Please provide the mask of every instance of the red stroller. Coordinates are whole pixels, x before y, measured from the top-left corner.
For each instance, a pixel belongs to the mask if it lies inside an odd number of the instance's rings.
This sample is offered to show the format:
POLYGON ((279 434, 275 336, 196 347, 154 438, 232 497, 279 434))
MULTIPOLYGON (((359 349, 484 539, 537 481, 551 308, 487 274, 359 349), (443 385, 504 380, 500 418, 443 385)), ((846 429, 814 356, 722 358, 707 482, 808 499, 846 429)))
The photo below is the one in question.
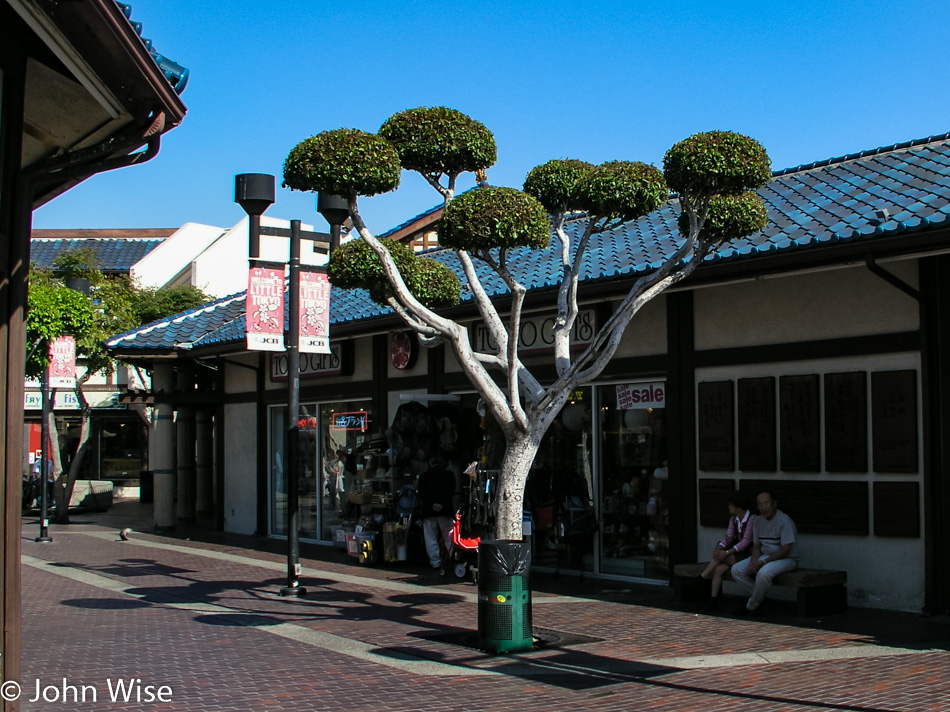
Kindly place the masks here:
POLYGON ((477 582, 477 551, 481 536, 463 526, 463 516, 460 509, 455 515, 452 531, 452 549, 444 556, 440 574, 444 576, 450 564, 455 575, 459 579, 464 579, 470 570, 472 572, 473 582, 477 582))

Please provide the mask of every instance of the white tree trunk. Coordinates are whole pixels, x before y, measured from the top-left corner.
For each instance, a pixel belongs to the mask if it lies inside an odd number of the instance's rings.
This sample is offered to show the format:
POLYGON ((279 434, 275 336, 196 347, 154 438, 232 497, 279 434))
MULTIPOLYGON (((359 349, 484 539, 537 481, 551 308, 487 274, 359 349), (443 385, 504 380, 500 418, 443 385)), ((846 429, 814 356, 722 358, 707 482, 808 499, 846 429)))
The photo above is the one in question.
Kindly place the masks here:
POLYGON ((506 440, 506 447, 498 480, 497 507, 495 533, 496 539, 521 541, 523 537, 522 526, 525 488, 527 477, 545 432, 538 427, 525 434, 509 435, 506 440))

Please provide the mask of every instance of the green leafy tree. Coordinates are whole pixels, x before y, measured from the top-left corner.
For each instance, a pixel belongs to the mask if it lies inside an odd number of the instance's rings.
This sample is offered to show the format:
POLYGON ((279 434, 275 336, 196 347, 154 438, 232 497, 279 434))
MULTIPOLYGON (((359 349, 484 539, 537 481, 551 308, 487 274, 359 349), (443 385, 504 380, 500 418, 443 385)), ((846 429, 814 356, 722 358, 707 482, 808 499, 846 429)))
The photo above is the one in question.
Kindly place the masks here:
POLYGON ((80 365, 75 393, 80 409, 80 433, 68 470, 64 472, 55 417, 50 417, 51 452, 56 480, 56 523, 68 523, 68 503, 88 449, 91 409, 83 388, 94 374, 114 374, 118 364, 103 347, 103 341, 109 337, 163 317, 209 302, 210 297, 194 287, 156 289, 136 287, 126 276, 106 276, 98 269, 94 250, 85 248, 65 252, 55 258, 51 270, 31 266, 26 325, 29 350, 26 367, 27 376, 38 378, 49 363, 49 344, 58 337, 68 335, 75 337, 80 365), (88 295, 66 286, 66 279, 87 279, 90 287, 88 295))
POLYGON ((426 347, 447 342, 505 436, 506 448, 501 467, 495 537, 520 541, 523 497, 527 474, 546 431, 577 388, 597 379, 616 352, 624 332, 634 315, 650 300, 692 273, 711 249, 725 241, 757 232, 767 225, 765 206, 753 191, 771 179, 770 162, 765 149, 755 140, 733 132, 715 131, 697 134, 674 145, 665 155, 662 169, 639 162, 612 161, 595 166, 575 159, 552 160, 531 170, 522 189, 483 187, 455 196, 456 178, 465 171, 481 175, 497 158, 494 137, 484 125, 452 109, 423 107, 401 112, 386 120, 377 135, 345 129, 324 132, 301 142, 289 154, 284 165, 284 185, 292 189, 345 195, 359 240, 335 252, 330 261, 330 282, 341 287, 366 286, 375 300, 393 308, 426 347), (372 234, 361 217, 358 199, 397 188, 400 168, 419 172, 444 198, 445 206, 439 231, 440 245, 455 251, 476 307, 497 348, 489 353, 475 351, 467 327, 442 315, 437 306, 458 302, 458 287, 443 274, 443 265, 431 269, 434 280, 442 280, 437 299, 421 288, 414 276, 427 260, 372 234), (571 353, 570 333, 578 314, 578 280, 591 237, 651 213, 671 201, 679 208, 679 243, 673 255, 637 279, 583 353, 571 353), (543 383, 523 363, 516 348, 526 289, 509 268, 513 248, 555 249, 560 257, 561 277, 557 294, 553 382, 543 383), (510 292, 503 315, 478 280, 474 261, 481 261, 503 280, 510 292), (572 242, 564 231, 568 217, 586 213, 585 230, 572 242))

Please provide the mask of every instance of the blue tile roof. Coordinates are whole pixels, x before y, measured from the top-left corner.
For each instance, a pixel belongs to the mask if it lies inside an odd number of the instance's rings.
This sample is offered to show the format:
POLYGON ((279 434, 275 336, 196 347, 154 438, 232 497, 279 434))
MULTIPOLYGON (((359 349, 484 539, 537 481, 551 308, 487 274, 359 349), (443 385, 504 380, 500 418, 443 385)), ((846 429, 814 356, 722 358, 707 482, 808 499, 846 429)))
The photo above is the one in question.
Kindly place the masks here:
MULTIPOLYGON (((705 259, 710 263, 745 262, 754 270, 755 258, 768 254, 781 255, 859 241, 879 241, 929 229, 950 228, 950 133, 779 171, 759 193, 769 209, 769 225, 764 231, 725 244, 705 259)), ((652 214, 591 238, 580 277, 585 284, 652 271, 674 254, 679 243, 676 222, 678 211, 675 198, 652 214)), ((147 337, 138 330, 110 340, 109 346, 131 351, 173 347, 176 342, 189 342, 195 347, 216 344, 239 343, 244 341, 243 295, 236 295, 226 306, 207 305, 199 316, 208 326, 198 339, 190 338, 198 331, 186 315, 159 328, 153 324, 147 337)), ((556 286, 560 275, 557 250, 515 250, 508 261, 513 272, 530 290, 556 286)), ((356 322, 391 313, 375 304, 364 290, 331 290, 331 326, 356 322)), ((508 289, 486 266, 474 261, 489 295, 504 296, 508 289)), ((454 251, 436 249, 426 254, 460 273, 454 251)), ((582 233, 586 222, 580 218, 567 225, 567 233, 573 241, 582 233)), ((472 296, 463 291, 463 300, 472 296)))
POLYGON ((31 243, 31 262, 41 267, 51 268, 54 259, 65 252, 85 248, 93 248, 98 262, 98 268, 105 272, 127 272, 139 261, 163 242, 165 238, 32 238, 31 243))
POLYGON ((187 85, 190 75, 190 70, 158 52, 154 49, 152 39, 142 37, 143 26, 141 22, 131 20, 132 12, 132 5, 115 0, 116 4, 122 12, 147 49, 150 55, 178 95, 182 94, 187 85))
POLYGON ((199 345, 210 345, 244 340, 244 316, 245 292, 224 297, 202 306, 162 319, 113 337, 105 342, 110 348, 132 348, 161 351, 179 348, 192 348, 199 345))

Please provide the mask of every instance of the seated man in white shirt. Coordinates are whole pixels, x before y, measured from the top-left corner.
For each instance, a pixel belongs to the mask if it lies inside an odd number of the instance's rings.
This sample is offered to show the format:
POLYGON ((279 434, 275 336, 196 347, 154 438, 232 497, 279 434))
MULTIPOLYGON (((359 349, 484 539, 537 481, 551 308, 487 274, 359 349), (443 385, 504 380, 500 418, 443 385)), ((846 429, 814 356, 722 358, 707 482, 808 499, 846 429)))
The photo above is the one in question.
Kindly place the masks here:
POLYGON ((742 615, 748 614, 755 615, 765 598, 774 578, 780 574, 795 569, 798 563, 797 529, 789 516, 777 509, 777 501, 771 491, 763 491, 756 498, 759 514, 753 525, 753 545, 751 557, 735 564, 731 570, 734 580, 745 588, 751 595, 747 603, 736 612, 742 615))

